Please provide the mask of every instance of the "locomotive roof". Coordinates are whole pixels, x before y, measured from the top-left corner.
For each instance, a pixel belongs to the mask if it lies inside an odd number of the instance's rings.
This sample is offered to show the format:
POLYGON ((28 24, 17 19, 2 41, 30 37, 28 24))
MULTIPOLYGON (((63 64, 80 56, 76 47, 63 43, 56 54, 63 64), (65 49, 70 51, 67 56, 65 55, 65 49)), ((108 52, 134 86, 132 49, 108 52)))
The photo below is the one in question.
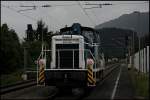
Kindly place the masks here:
MULTIPOLYGON (((72 27, 65 27, 61 29, 60 28, 60 32, 71 31, 72 29, 72 27)), ((86 27, 82 27, 81 25, 81 30, 84 31, 82 30, 93 31, 97 31, 93 29, 94 28, 86 27)))

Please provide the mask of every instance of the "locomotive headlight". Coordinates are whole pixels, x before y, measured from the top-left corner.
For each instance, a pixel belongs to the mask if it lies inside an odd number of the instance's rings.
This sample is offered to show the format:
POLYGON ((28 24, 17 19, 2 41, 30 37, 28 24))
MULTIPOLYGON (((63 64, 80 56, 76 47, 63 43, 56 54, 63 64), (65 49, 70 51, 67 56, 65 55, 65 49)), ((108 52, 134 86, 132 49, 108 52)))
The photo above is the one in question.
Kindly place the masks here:
POLYGON ((39 65, 42 66, 46 66, 46 59, 40 59, 39 61, 39 65))

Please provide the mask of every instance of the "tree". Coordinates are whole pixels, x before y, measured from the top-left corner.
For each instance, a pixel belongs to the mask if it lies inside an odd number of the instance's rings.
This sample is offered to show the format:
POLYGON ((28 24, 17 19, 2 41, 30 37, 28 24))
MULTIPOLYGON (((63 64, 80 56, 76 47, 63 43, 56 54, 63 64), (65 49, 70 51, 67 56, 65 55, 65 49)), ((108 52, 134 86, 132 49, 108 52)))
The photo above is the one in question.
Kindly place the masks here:
POLYGON ((9 73, 15 71, 16 69, 20 69, 22 65, 22 59, 23 61, 22 55, 22 51, 21 53, 22 49, 21 46, 19 42, 19 39, 15 31, 16 30, 10 29, 10 31, 7 25, 8 24, 3 24, 1 28, 1 39, 0 37, 1 41, 1 64, 0 62, 1 72, 4 73, 9 73))
POLYGON ((48 30, 48 27, 45 27, 45 23, 41 20, 37 22, 37 26, 36 35, 36 39, 42 41, 43 38, 43 41, 46 41, 47 34, 48 30))

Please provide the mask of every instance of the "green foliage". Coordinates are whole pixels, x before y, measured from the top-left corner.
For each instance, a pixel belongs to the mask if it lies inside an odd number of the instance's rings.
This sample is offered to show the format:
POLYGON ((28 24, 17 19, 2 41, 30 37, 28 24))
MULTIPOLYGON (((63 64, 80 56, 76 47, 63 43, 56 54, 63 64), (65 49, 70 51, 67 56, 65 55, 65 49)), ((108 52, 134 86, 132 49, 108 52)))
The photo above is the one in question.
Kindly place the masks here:
POLYGON ((41 40, 46 41, 47 41, 48 30, 48 26, 45 26, 45 23, 41 20, 40 19, 37 23, 37 28, 34 35, 36 36, 34 36, 35 40, 43 41, 41 40))
POLYGON ((37 29, 33 30, 35 29, 32 29, 32 24, 28 24, 27 27, 26 34, 27 38, 26 36, 25 41, 31 42, 38 41, 42 41, 43 40, 45 42, 49 43, 50 42, 50 38, 49 38, 53 32, 48 32, 48 26, 46 26, 44 22, 41 20, 40 19, 37 23, 37 29))
MULTIPOLYGON (((133 31, 125 29, 113 28, 104 28, 97 30, 100 32, 101 42, 101 46, 107 60, 107 58, 115 57, 122 58, 126 57, 125 56, 125 53, 129 52, 128 51, 128 46, 131 46, 131 43, 133 35, 133 31), (128 38, 126 41, 127 36, 128 38)), ((137 48, 138 46, 137 33, 134 33, 135 45, 137 48)))
POLYGON ((9 74, 5 74, 1 75, 0 80, 1 80, 0 85, 3 86, 15 83, 18 81, 22 81, 23 79, 21 77, 22 73, 23 72, 19 70, 14 72, 13 72, 9 74))
POLYGON ((44 22, 41 20, 40 19, 37 23, 37 27, 34 31, 34 29, 32 29, 32 25, 30 24, 27 25, 27 32, 26 30, 27 37, 26 37, 24 42, 22 43, 22 47, 27 47, 27 68, 29 69, 33 68, 32 69, 36 68, 36 66, 35 62, 39 56, 41 52, 42 46, 41 48, 42 44, 42 39, 45 46, 46 45, 48 50, 49 48, 50 50, 51 42, 51 36, 53 32, 52 31, 48 32, 48 26, 46 26, 44 22))
POLYGON ((36 61, 40 54, 41 50, 41 46, 42 42, 40 41, 36 41, 28 42, 30 41, 25 41, 22 43, 22 47, 26 47, 27 55, 26 54, 27 58, 26 57, 27 61, 27 67, 26 65, 27 69, 35 69, 36 67, 35 61, 36 61))
POLYGON ((130 76, 132 80, 132 83, 135 89, 135 94, 137 97, 141 97, 148 98, 149 96, 149 75, 145 73, 140 72, 142 73, 138 73, 138 71, 134 69, 133 69, 129 71, 130 76))
POLYGON ((41 52, 41 41, 35 41, 30 43, 30 47, 28 51, 29 53, 30 61, 30 65, 35 65, 33 66, 31 67, 36 67, 35 62, 34 64, 35 59, 36 61, 39 56, 41 52))
POLYGON ((33 68, 31 69, 35 69, 36 67, 35 61, 36 61, 40 54, 42 49, 42 35, 43 37, 43 41, 44 45, 48 46, 45 48, 50 49, 51 43, 51 36, 53 32, 52 31, 48 32, 48 26, 46 26, 44 22, 41 20, 37 22, 37 28, 36 30, 32 29, 32 25, 30 23, 28 26, 27 33, 26 33, 28 37, 25 40, 22 45, 24 48, 26 45, 27 49, 27 60, 28 58, 27 64, 27 68, 29 69, 33 68))
POLYGON ((1 64, 0 62, 1 71, 2 75, 4 72, 4 74, 12 72, 16 70, 17 69, 21 68, 23 62, 21 61, 23 61, 22 52, 21 52, 22 50, 21 45, 20 45, 18 37, 15 31, 11 29, 8 28, 7 24, 3 24, 1 27, 1 35, 0 33, 1 37, 0 39, 1 43, 1 64))

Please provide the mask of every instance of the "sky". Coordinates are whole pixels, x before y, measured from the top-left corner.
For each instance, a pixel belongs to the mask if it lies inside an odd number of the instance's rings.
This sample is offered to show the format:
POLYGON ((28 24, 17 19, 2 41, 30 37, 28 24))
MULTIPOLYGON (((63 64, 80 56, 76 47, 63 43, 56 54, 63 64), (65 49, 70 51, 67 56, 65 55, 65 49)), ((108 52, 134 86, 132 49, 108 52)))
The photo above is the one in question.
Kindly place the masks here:
POLYGON ((111 20, 115 19, 124 14, 129 14, 134 12, 135 11, 145 12, 149 12, 149 1, 1 1, 1 26, 3 23, 7 23, 8 27, 15 30, 17 33, 20 39, 23 39, 25 36, 25 32, 27 28, 27 24, 32 24, 34 30, 35 29, 37 28, 37 21, 41 19, 45 22, 46 25, 48 25, 48 29, 49 31, 53 31, 55 32, 60 30, 58 29, 65 27, 65 25, 70 26, 74 23, 79 23, 83 26, 92 27, 94 28, 95 25, 98 25, 111 20), (114 5, 101 6, 103 8, 99 8, 99 5, 84 5, 87 4, 99 4, 110 3, 114 5), (34 5, 38 7, 34 10, 33 7, 20 7, 23 6, 34 6, 34 5), (40 7, 44 5, 51 5, 51 7, 40 7), (88 9, 84 9, 87 8, 91 8, 94 7, 98 7, 98 8, 88 9))

